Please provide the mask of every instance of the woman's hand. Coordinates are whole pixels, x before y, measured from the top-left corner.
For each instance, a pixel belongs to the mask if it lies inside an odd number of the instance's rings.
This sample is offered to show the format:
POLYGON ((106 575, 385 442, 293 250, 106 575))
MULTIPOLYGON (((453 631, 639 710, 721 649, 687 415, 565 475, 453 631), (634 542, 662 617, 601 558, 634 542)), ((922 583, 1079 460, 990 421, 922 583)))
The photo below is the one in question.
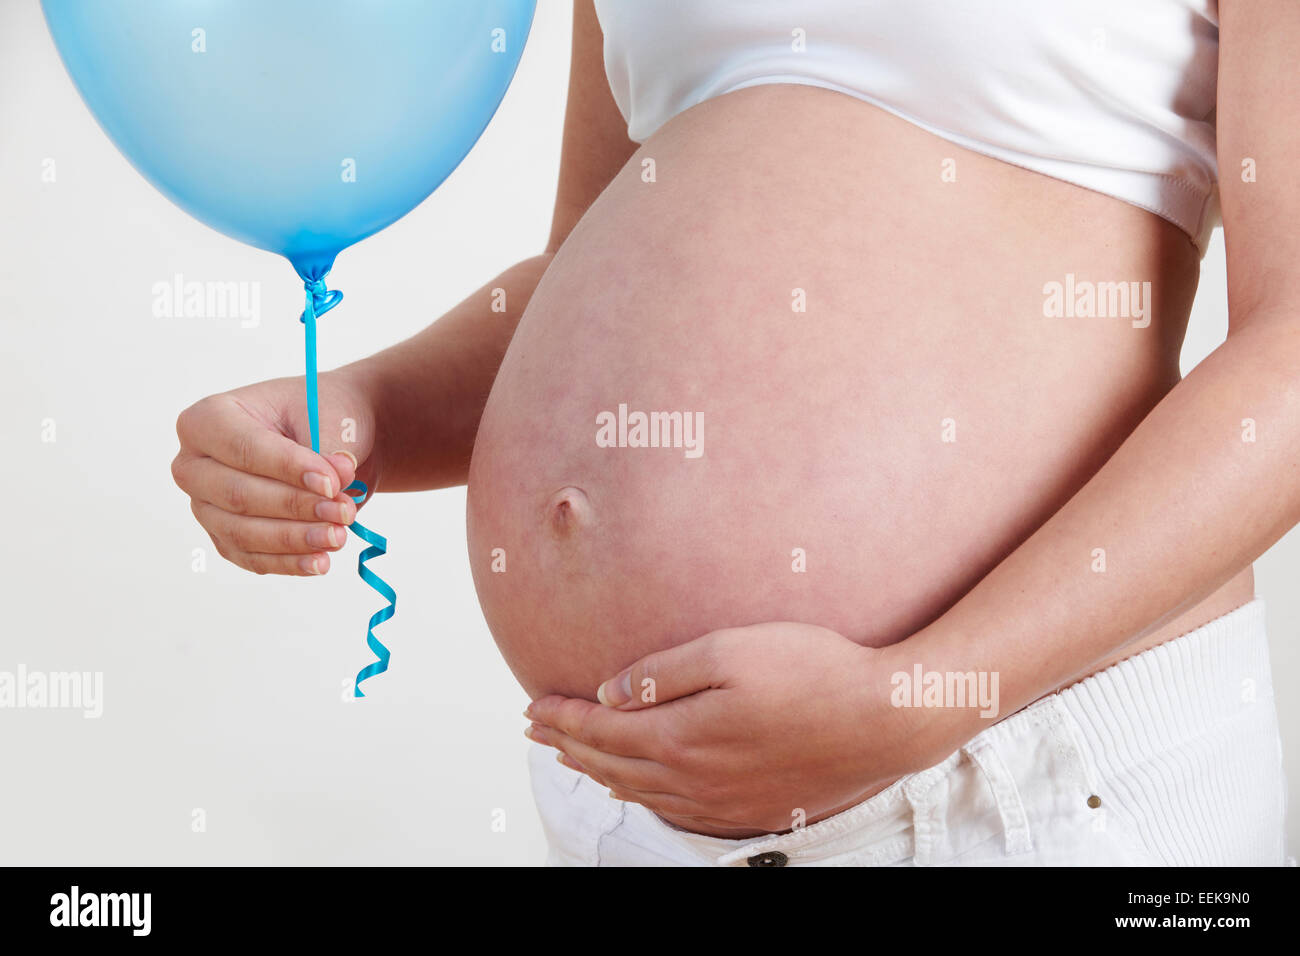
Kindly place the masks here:
POLYGON ((192 511, 223 558, 256 574, 323 575, 330 567, 329 553, 345 545, 348 526, 356 517, 356 506, 343 491, 359 473, 373 492, 376 468, 371 458, 375 433, 373 408, 363 390, 333 372, 318 379, 322 455, 312 453, 303 379, 278 379, 207 397, 184 411, 176 422, 181 448, 171 467, 177 485, 192 498, 192 511))
POLYGON ((941 712, 897 708, 890 704, 890 675, 910 665, 895 665, 893 650, 863 647, 832 631, 803 623, 767 623, 713 632, 687 644, 650 655, 601 686, 598 695, 603 704, 552 695, 534 702, 525 714, 535 723, 525 732, 531 739, 562 750, 561 762, 592 777, 619 798, 640 803, 688 830, 699 824, 738 832, 780 832, 855 804, 900 777, 939 762, 961 742, 938 727, 941 712))

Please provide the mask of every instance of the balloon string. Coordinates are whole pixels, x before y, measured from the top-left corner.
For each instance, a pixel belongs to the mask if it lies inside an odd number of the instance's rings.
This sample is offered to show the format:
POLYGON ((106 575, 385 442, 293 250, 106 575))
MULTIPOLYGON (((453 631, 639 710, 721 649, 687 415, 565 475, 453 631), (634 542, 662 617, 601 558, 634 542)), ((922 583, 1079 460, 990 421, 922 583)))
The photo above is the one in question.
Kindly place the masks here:
MULTIPOLYGON (((356 535, 370 545, 361 552, 358 561, 358 573, 362 580, 390 602, 370 617, 367 633, 367 645, 377 659, 360 670, 354 683, 354 697, 364 697, 359 684, 388 670, 391 653, 375 636, 374 629, 394 615, 396 600, 395 590, 366 566, 368 561, 387 553, 387 538, 355 521, 349 526, 356 535)), ((320 454, 317 369, 316 320, 340 303, 343 296, 339 290, 327 290, 323 279, 304 282, 306 293, 306 306, 300 319, 305 327, 306 357, 306 392, 312 450, 320 454)), ((348 494, 359 508, 369 494, 367 484, 355 479, 346 489, 346 493, 357 491, 357 495, 348 494)))

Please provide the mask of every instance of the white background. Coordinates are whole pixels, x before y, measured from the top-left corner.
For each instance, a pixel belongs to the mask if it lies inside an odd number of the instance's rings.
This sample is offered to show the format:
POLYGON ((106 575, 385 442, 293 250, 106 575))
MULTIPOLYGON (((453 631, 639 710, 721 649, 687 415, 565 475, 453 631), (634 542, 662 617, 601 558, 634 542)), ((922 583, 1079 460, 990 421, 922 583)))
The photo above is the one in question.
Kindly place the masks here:
MULTIPOLYGON (((463 490, 380 497, 366 508, 367 524, 390 537, 390 554, 373 565, 399 592, 399 612, 377 632, 394 653, 390 672, 367 684, 367 701, 346 703, 345 684, 368 659, 364 621, 383 602, 354 575, 356 539, 324 579, 258 578, 221 562, 170 477, 176 414, 199 397, 249 382, 302 371, 301 286, 285 261, 218 235, 169 204, 127 164, 92 120, 62 69, 35 0, 0 0, 0 445, 7 461, 5 541, 0 554, 0 670, 103 671, 104 715, 98 721, 60 710, 0 710, 0 864, 540 863, 545 845, 526 782, 523 695, 496 652, 474 596, 465 549, 463 490), (188 280, 261 282, 261 324, 243 329, 237 319, 154 318, 152 286, 179 273, 188 280), (207 552, 206 572, 191 570, 196 547, 207 552), (206 833, 190 827, 195 808, 206 811, 206 833), (57 182, 41 182, 45 160, 55 160, 57 182), (55 422, 56 441, 41 441, 46 419, 55 422)), ((321 323, 321 367, 334 367, 412 334, 502 269, 544 248, 554 193, 568 64, 570 4, 543 0, 515 82, 479 145, 433 197, 400 222, 342 254, 331 279, 348 298, 321 323)), ((1293 532, 1257 564, 1257 590, 1268 602, 1275 681, 1291 780, 1300 764, 1300 710, 1291 691, 1300 669, 1300 532, 1293 532)), ((1188 369, 1223 340, 1227 325, 1221 232, 1207 255, 1183 362, 1188 369)))

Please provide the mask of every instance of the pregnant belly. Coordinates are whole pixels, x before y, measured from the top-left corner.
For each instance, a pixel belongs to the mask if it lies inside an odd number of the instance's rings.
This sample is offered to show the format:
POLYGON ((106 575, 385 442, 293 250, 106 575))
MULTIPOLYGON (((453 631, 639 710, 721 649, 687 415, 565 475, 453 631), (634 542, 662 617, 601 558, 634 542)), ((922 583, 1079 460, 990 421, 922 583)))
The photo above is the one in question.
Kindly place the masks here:
POLYGON ((597 201, 555 257, 518 327, 483 414, 469 476, 468 532, 474 578, 486 618, 504 656, 527 692, 593 697, 598 683, 641 656, 720 628, 778 619, 815 623, 876 646, 903 638, 938 615, 1070 497, 1177 378, 1177 357, 1198 260, 1175 227, 1114 200, 964 151, 847 96, 809 88, 772 85, 728 94, 677 117, 644 146, 597 201), (1126 313, 1063 317, 1043 314, 1049 283, 1134 282, 1126 313))

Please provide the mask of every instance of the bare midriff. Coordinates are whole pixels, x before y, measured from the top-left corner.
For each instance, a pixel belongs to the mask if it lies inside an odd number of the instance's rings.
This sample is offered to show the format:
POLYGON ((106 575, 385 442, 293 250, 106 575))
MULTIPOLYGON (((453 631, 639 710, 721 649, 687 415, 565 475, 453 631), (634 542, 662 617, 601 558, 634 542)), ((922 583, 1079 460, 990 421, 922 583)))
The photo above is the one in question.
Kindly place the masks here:
MULTIPOLYGON (((729 93, 681 113, 647 141, 596 201, 555 256, 518 326, 482 416, 468 483, 469 546, 478 596, 500 650, 527 693, 594 697, 599 683, 649 652, 689 641, 714 629, 771 621, 813 622, 875 647, 903 640, 943 613, 1074 494, 1179 379, 1178 357, 1198 276, 1199 256, 1183 231, 1141 208, 962 149, 850 96, 808 87, 773 84, 729 93), (1044 307, 1053 281, 1078 293, 1084 283, 1138 283, 1123 315, 1047 316, 1044 307), (636 435, 636 413, 679 413, 636 435)), ((1208 599, 1112 656, 1107 664, 1177 636, 1252 599, 1253 581, 1248 567, 1208 599)), ((1092 555, 1082 554, 1078 574, 1095 573, 1092 555)))

